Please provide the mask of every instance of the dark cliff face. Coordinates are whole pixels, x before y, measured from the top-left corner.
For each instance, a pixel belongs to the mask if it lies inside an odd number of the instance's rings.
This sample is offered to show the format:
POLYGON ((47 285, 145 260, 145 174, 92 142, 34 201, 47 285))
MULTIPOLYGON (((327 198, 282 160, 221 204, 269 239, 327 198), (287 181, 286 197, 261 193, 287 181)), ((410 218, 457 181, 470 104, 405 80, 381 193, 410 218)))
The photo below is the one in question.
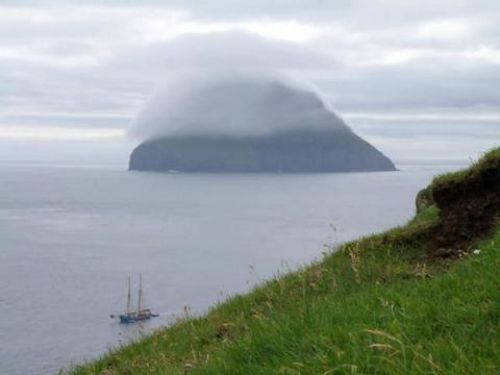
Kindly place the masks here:
POLYGON ((239 137, 207 136, 192 136, 163 138, 146 141, 138 146, 131 154, 129 170, 199 172, 258 172, 285 173, 375 171, 395 171, 394 164, 378 150, 350 131, 304 131, 282 132, 265 136, 239 137))
POLYGON ((500 220, 500 149, 495 149, 487 154, 469 170, 438 179, 432 186, 432 197, 439 210, 440 222, 436 229, 434 236, 434 248, 430 249, 430 256, 439 257, 460 257, 462 253, 467 252, 475 240, 491 233, 500 220))

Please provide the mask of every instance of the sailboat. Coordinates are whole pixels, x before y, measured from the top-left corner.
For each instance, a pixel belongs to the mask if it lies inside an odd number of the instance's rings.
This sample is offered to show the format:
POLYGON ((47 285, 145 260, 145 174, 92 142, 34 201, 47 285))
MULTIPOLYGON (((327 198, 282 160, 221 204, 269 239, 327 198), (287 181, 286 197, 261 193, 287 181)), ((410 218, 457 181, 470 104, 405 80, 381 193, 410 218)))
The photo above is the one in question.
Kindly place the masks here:
POLYGON ((158 315, 151 312, 151 310, 144 307, 143 297, 142 280, 142 274, 140 274, 139 290, 138 295, 138 303, 137 310, 133 310, 132 306, 131 289, 130 276, 128 279, 128 285, 127 304, 125 313, 119 315, 120 323, 125 324, 148 320, 153 317, 157 317, 158 315))

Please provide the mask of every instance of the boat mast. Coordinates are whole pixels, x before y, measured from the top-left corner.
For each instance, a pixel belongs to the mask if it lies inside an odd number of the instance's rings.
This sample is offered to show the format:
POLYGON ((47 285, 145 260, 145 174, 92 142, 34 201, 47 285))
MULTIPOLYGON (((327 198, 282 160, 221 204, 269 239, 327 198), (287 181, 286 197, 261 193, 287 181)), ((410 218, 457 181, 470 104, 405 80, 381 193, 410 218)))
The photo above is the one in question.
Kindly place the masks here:
POLYGON ((128 278, 128 286, 127 303, 126 312, 128 316, 130 314, 131 302, 131 288, 130 275, 128 278))
POLYGON ((141 310, 142 300, 142 293, 143 295, 142 286, 142 273, 140 273, 139 293, 138 298, 138 312, 142 311, 141 310))

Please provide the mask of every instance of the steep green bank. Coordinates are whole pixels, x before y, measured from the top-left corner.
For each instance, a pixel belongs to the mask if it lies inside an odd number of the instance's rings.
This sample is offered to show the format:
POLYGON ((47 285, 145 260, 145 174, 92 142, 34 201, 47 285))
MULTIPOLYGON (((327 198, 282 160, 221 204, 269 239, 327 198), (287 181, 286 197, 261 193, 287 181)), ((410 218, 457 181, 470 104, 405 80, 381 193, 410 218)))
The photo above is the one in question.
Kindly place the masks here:
POLYGON ((479 162, 466 171, 437 178, 425 192, 419 195, 417 216, 405 226, 343 245, 337 252, 326 254, 320 262, 270 281, 245 295, 235 297, 213 309, 203 318, 186 319, 139 342, 123 347, 95 362, 74 369, 73 374, 335 374, 353 373, 440 374, 496 374, 500 372, 500 277, 500 229, 498 222, 500 210, 498 184, 500 173, 500 148, 489 153, 479 162), (485 196, 489 204, 481 204, 485 196), (469 207, 476 208, 472 214, 469 207))

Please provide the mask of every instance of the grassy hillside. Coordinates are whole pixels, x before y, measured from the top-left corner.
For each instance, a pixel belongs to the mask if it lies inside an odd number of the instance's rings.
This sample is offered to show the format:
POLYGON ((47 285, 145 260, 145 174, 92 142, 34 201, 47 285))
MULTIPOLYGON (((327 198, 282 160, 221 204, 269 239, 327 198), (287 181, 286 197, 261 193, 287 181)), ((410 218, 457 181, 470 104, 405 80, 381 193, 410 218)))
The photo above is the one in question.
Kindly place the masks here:
POLYGON ((213 309, 203 318, 186 319, 139 342, 123 347, 97 361, 74 369, 73 374, 337 374, 351 373, 440 374, 500 374, 500 277, 500 228, 498 222, 500 191, 500 149, 488 154, 470 170, 437 178, 425 193, 419 194, 419 214, 406 226, 343 245, 337 252, 326 254, 320 262, 270 281, 245 295, 235 297, 213 309), (453 208, 479 202, 485 197, 491 203, 474 216, 458 214, 453 208), (453 222, 453 212, 463 221, 480 221, 483 225, 453 226, 457 231, 472 227, 470 233, 455 233, 446 225, 453 222), (449 241, 458 237, 457 246, 449 241))

